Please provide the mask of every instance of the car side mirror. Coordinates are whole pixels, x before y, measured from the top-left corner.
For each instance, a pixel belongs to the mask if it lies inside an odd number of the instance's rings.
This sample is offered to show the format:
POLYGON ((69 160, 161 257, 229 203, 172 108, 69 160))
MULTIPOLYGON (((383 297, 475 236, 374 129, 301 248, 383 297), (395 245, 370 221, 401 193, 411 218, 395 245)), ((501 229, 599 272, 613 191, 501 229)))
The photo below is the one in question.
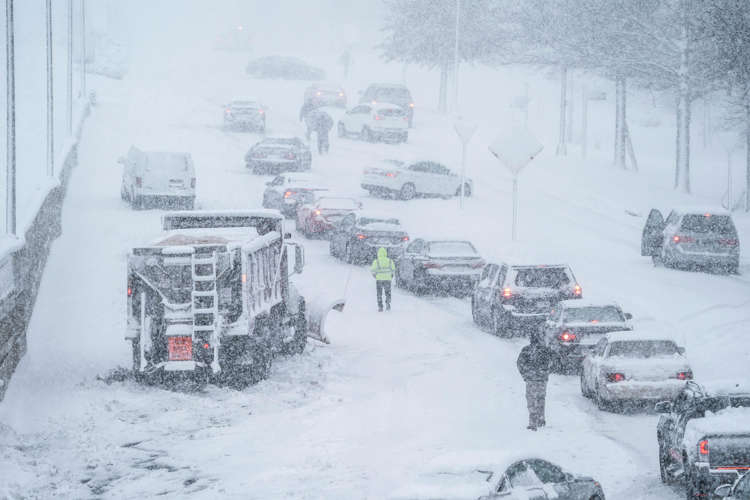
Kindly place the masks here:
POLYGON ((631 320, 633 317, 634 316, 630 313, 625 313, 624 315, 626 320, 631 320))
POLYGON ((662 401, 655 404, 654 409, 656 413, 666 414, 671 412, 672 410, 672 402, 668 401, 662 401))
POLYGON ((729 496, 731 493, 732 485, 730 484, 723 484, 715 489, 714 491, 714 495, 720 498, 724 498, 729 496))
POLYGON ((685 348, 683 347, 678 347, 678 350, 679 354, 684 355, 685 353, 685 348))

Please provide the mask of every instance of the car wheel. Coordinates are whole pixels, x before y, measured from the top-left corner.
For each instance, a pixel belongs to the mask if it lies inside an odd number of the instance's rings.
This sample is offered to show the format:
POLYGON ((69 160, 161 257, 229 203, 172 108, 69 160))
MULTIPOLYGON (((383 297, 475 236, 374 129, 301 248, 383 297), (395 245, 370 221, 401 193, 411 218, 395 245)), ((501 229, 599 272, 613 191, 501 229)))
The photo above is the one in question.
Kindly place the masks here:
POLYGON ((588 398, 587 399, 591 397, 591 395, 587 388, 584 375, 583 370, 581 370, 580 377, 580 390, 583 397, 588 398))
POLYGON ((402 289, 406 287, 406 283, 402 277, 398 266, 396 266, 395 275, 395 282, 397 287, 402 289))
POLYGON ((335 246, 332 238, 330 241, 329 239, 329 255, 334 257, 338 257, 335 250, 335 246))
POLYGON ((612 405, 604 399, 602 398, 598 385, 593 395, 595 399, 597 407, 600 411, 606 411, 608 412, 612 410, 612 405))
MULTIPOLYGON (((464 186, 464 197, 467 198, 471 196, 471 189, 469 185, 470 184, 465 183, 464 186)), ((461 187, 459 186, 456 191, 456 196, 460 196, 461 194, 461 187)))
POLYGON ((346 137, 346 130, 345 125, 341 122, 339 122, 337 127, 338 137, 342 138, 345 137, 346 137))
POLYGON ((413 183, 407 183, 402 186, 399 195, 402 200, 410 200, 414 198, 416 194, 416 189, 413 183))

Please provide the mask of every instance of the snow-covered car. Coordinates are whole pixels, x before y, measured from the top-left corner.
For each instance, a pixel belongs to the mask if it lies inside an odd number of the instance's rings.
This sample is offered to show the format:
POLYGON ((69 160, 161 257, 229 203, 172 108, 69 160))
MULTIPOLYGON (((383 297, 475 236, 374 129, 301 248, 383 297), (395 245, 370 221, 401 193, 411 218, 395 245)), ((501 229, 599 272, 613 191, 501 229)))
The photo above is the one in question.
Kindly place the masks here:
POLYGON ((362 208, 362 203, 355 199, 347 197, 322 196, 311 203, 300 205, 298 208, 296 218, 296 229, 302 232, 306 237, 310 238, 316 235, 327 236, 333 228, 335 224, 348 214, 358 211, 362 208))
POLYGON ((328 188, 322 186, 322 182, 314 175, 306 172, 301 173, 284 173, 276 176, 270 181, 266 183, 266 188, 263 195, 262 207, 267 208, 271 208, 279 210, 285 217, 292 218, 296 216, 296 212, 299 205, 312 201, 308 195, 319 193, 318 194, 327 192, 328 188))
POLYGON ((280 56, 264 56, 250 61, 246 67, 246 73, 256 78, 265 79, 304 80, 325 80, 325 71, 320 68, 312 66, 300 59, 294 57, 280 56))
POLYGON ((482 271, 480 279, 472 294, 472 316, 475 323, 483 327, 488 327, 494 335, 509 336, 517 332, 539 327, 548 316, 551 309, 561 300, 582 298, 582 289, 568 265, 510 265, 506 263, 490 263, 482 271))
POLYGON ((396 282, 398 286, 412 290, 418 294, 447 290, 453 293, 468 294, 473 290, 479 280, 485 262, 476 249, 470 242, 457 240, 427 240, 419 238, 412 241, 405 249, 401 257, 396 262, 396 282))
POLYGON ((747 472, 737 479, 734 484, 725 484, 718 487, 714 492, 714 496, 728 500, 750 500, 750 472, 747 472))
POLYGON ((740 244, 738 234, 730 213, 724 210, 687 208, 672 210, 665 221, 659 209, 651 209, 642 233, 641 255, 651 256, 655 264, 660 262, 669 267, 685 267, 692 269, 703 267, 720 267, 731 273, 737 273, 739 268, 740 244))
POLYGON ((408 117, 401 107, 390 103, 365 104, 355 106, 346 112, 337 123, 337 132, 339 137, 346 137, 353 136, 369 142, 380 140, 387 142, 406 142, 408 138, 408 117))
MULTIPOLYGON (((445 465, 432 467, 431 471, 420 474, 417 481, 403 486, 388 496, 392 500, 442 499, 521 500, 606 500, 602 485, 592 477, 571 473, 549 460, 535 457, 521 458, 516 457, 512 459, 492 458, 480 462, 455 464, 452 459, 444 459, 445 465)), ((462 462, 460 454, 458 460, 462 462)))
POLYGON ((578 373, 584 356, 596 343, 602 334, 614 331, 628 331, 633 329, 630 322, 632 315, 624 312, 620 306, 614 302, 584 300, 565 300, 554 306, 544 326, 547 343, 556 355, 553 365, 553 371, 567 373, 578 373))
POLYGON ((194 209, 196 180, 194 165, 190 154, 182 152, 144 152, 135 147, 131 147, 126 156, 118 159, 118 163, 124 166, 121 187, 121 198, 130 203, 133 208, 140 209, 154 203, 158 206, 167 205, 176 205, 189 210, 194 209))
POLYGON ((750 469, 750 387, 736 383, 716 382, 700 384, 690 380, 674 400, 658 402, 655 410, 662 414, 657 425, 661 481, 668 483, 680 478, 684 481, 688 498, 706 497, 720 485, 731 485, 741 474, 750 469))
POLYGON ((224 106, 224 128, 231 128, 250 129, 265 133, 266 123, 266 107, 259 103, 257 100, 249 98, 236 98, 224 106))
POLYGON ((693 377, 693 373, 681 347, 667 335, 659 332, 642 332, 637 330, 629 332, 611 332, 602 337, 583 359, 580 375, 581 392, 585 397, 594 399, 599 409, 604 410, 613 409, 627 402, 655 402, 674 399, 693 377))
POLYGON ((331 231, 329 252, 333 256, 342 259, 349 263, 369 263, 376 259, 378 248, 386 248, 389 258, 396 260, 400 257, 409 239, 408 235, 399 222, 398 218, 388 215, 365 211, 348 214, 335 224, 331 231))
POLYGON ((359 102, 361 104, 366 104, 376 105, 383 102, 393 103, 399 106, 406 113, 408 126, 409 128, 413 127, 414 107, 414 102, 408 88, 402 84, 386 83, 376 83, 371 85, 363 92, 361 92, 359 102))
MULTIPOLYGON (((364 169, 361 183, 361 187, 366 190, 372 195, 395 195, 404 200, 410 200, 419 195, 424 196, 439 196, 444 197, 459 196, 461 191, 461 178, 445 166, 437 162, 431 161, 418 161, 408 164, 402 161, 390 159, 382 161, 364 169)), ((473 181, 465 177, 464 184, 464 197, 472 196, 473 188, 473 181)))
POLYGON ((273 173, 277 174, 284 171, 292 171, 297 172, 311 169, 312 156, 309 146, 298 137, 277 137, 275 138, 266 138, 252 146, 245 156, 246 167, 256 174, 273 173))
POLYGON ((341 85, 327 82, 319 82, 311 85, 305 90, 304 97, 304 101, 311 103, 314 107, 325 106, 346 107, 347 101, 346 93, 341 85))

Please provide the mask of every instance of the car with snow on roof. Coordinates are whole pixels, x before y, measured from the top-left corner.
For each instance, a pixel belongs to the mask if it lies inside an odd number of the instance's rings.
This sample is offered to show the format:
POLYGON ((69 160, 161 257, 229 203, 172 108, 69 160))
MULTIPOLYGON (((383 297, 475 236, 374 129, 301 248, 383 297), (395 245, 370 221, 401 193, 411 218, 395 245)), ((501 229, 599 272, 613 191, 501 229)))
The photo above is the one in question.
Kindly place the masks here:
POLYGON ((549 311, 562 300, 582 298, 582 289, 568 265, 514 265, 500 262, 488 264, 482 271, 479 282, 472 295, 472 316, 475 324, 488 328, 495 335, 510 336, 517 332, 540 328, 549 315, 549 311))
POLYGON ((311 103, 314 107, 325 106, 329 106, 346 107, 347 100, 346 93, 341 85, 329 82, 317 82, 309 86, 304 93, 304 101, 311 103))
POLYGON ((465 453, 454 453, 447 457, 438 457, 427 464, 426 468, 413 483, 406 484, 386 497, 392 500, 408 499, 413 500, 422 499, 539 500, 605 500, 604 488, 594 478, 569 472, 547 458, 490 452, 465 453))
POLYGON ((380 141, 389 142, 408 142, 408 117, 401 107, 395 104, 382 102, 375 104, 366 103, 355 106, 346 112, 337 123, 337 132, 339 137, 355 137, 370 142, 380 141))
MULTIPOLYGON (((461 192, 461 178, 444 165, 438 162, 426 160, 420 160, 408 163, 401 160, 390 159, 378 162, 365 168, 361 182, 361 187, 372 195, 393 195, 403 200, 410 200, 418 196, 448 197, 459 196, 461 192)), ((470 197, 473 192, 473 181, 468 178, 464 178, 464 197, 470 197)))
POLYGON ((335 224, 331 232, 329 252, 333 256, 354 264, 371 263, 377 256, 378 248, 385 248, 390 258, 396 260, 402 255, 405 246, 409 240, 409 236, 400 223, 399 219, 391 215, 367 211, 349 213, 335 224))
POLYGON ((362 208, 362 203, 354 198, 348 197, 341 197, 330 195, 326 195, 313 198, 310 202, 298 206, 296 218, 296 228, 300 231, 308 238, 315 236, 320 236, 327 237, 334 228, 335 224, 348 214, 358 211, 362 208))
POLYGON ((464 295, 470 293, 476 285, 485 262, 476 249, 469 241, 426 239, 418 238, 409 243, 401 256, 396 262, 396 285, 412 290, 417 294, 432 293, 443 291, 464 295))
POLYGON ((721 381, 701 384, 690 380, 675 398, 659 402, 656 406, 656 411, 662 414, 657 425, 660 471, 662 481, 669 483, 679 479, 685 483, 687 498, 699 498, 709 496, 720 484, 730 485, 741 475, 750 470, 750 388, 747 384, 721 381))
POLYGON ((297 173, 295 172, 279 174, 270 181, 266 183, 266 188, 264 191, 262 204, 263 208, 278 209, 286 218, 291 218, 295 217, 298 206, 311 201, 310 196, 327 192, 328 188, 323 186, 322 181, 314 175, 308 172, 297 173))
POLYGON ((633 329, 630 322, 632 315, 624 312, 617 302, 608 301, 580 299, 578 300, 565 300, 553 307, 544 325, 546 341, 549 346, 555 354, 555 359, 552 366, 554 372, 565 373, 578 373, 584 356, 596 343, 602 334, 614 331, 628 331, 633 329))
POLYGON ((235 98, 225 105, 223 119, 224 127, 228 129, 251 129, 263 133, 266 128, 266 107, 253 98, 235 98))
POLYGON ((411 94, 408 88, 404 84, 388 83, 374 83, 367 87, 365 91, 360 92, 360 96, 359 103, 375 105, 384 102, 392 103, 398 105, 406 114, 408 119, 407 121, 409 129, 413 127, 414 111, 415 105, 411 94))
POLYGON ((688 381, 693 378, 693 372, 682 348, 668 335, 661 332, 635 331, 626 332, 613 332, 605 334, 586 355, 583 360, 580 373, 580 385, 582 393, 585 397, 594 399, 600 410, 612 410, 620 407, 625 403, 655 402, 672 399, 678 395, 688 381))
POLYGON ((177 205, 189 210, 194 208, 196 193, 196 176, 192 156, 187 152, 143 151, 135 147, 131 146, 126 156, 120 157, 117 162, 124 166, 121 185, 121 198, 125 201, 129 202, 134 209, 142 209, 155 204, 160 207, 172 205, 173 209, 177 205))
POLYGON ((127 257, 127 276, 126 339, 131 343, 134 375, 140 380, 183 380, 200 386, 210 380, 241 388, 266 377, 274 355, 300 353, 306 345, 307 327, 304 298, 298 294, 289 278, 292 274, 301 272, 304 262, 302 247, 288 240, 282 232, 283 217, 275 210, 205 212, 201 211, 167 213, 162 218, 162 234, 148 245, 132 248, 127 257))
POLYGON ((311 169, 312 156, 309 146, 298 137, 267 137, 251 147, 245 156, 245 166, 255 174, 276 174, 286 171, 307 171, 311 169))
POLYGON ((699 209, 691 207, 677 208, 671 211, 665 221, 659 209, 651 209, 642 233, 641 255, 651 256, 655 264, 660 263, 669 267, 685 267, 689 269, 697 269, 706 267, 721 268, 730 273, 737 273, 739 268, 740 244, 738 234, 730 213, 726 210, 707 208, 699 209))
POLYGON ((734 484, 724 484, 716 488, 714 492, 714 497, 723 498, 727 500, 750 500, 750 472, 746 472, 736 480, 734 484))

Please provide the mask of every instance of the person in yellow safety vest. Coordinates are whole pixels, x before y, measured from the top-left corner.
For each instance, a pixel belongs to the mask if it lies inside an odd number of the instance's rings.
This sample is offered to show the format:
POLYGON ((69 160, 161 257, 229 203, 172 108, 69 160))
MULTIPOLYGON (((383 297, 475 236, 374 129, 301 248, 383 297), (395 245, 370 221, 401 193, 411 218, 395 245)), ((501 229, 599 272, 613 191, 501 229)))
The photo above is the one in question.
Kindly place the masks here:
POLYGON ((388 257, 386 248, 380 247, 377 252, 377 257, 372 263, 370 270, 376 281, 376 294, 379 313, 383 311, 383 302, 382 295, 385 294, 386 309, 390 311, 391 305, 391 283, 395 270, 394 262, 388 257))

